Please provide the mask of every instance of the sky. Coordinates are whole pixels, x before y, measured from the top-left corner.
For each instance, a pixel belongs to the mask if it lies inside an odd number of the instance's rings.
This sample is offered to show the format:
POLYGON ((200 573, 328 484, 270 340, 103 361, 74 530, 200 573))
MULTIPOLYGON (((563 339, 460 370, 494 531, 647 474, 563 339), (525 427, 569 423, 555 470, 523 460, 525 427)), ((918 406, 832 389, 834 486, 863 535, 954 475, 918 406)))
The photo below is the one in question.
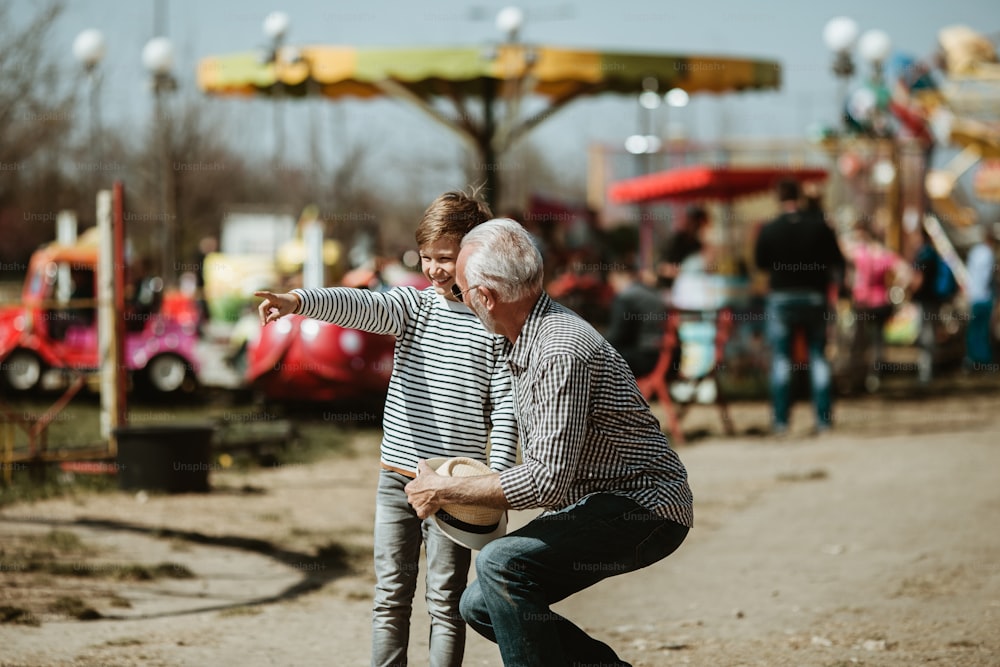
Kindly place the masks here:
MULTIPOLYGON (((1000 34, 1000 3, 995 0, 917 0, 814 2, 810 0, 700 0, 694 3, 671 0, 533 0, 519 3, 527 16, 522 38, 525 42, 578 48, 748 57, 778 60, 783 67, 783 87, 777 92, 694 96, 690 105, 656 121, 698 139, 761 137, 803 137, 812 123, 834 123, 838 85, 831 71, 832 56, 822 41, 822 26, 835 15, 850 16, 864 30, 878 28, 888 32, 895 48, 925 58, 935 50, 938 30, 952 24, 967 24, 987 34, 1000 34)), ((69 0, 48 48, 63 52, 66 67, 79 69, 72 57, 72 40, 82 29, 97 28, 108 40, 100 105, 104 123, 140 127, 151 118, 151 95, 140 57, 143 45, 158 32, 174 41, 177 76, 185 93, 197 95, 194 71, 200 57, 257 49, 267 44, 261 25, 269 13, 278 9, 290 15, 289 45, 338 44, 365 46, 482 46, 502 38, 492 19, 506 3, 447 0, 367 0, 363 3, 324 0, 69 0)), ((353 138, 367 138, 378 148, 377 157, 407 167, 423 162, 446 163, 460 157, 464 147, 458 139, 399 101, 319 101, 290 108, 284 121, 292 155, 306 156, 304 134, 293 129, 316 122, 328 154, 353 138)), ((597 143, 623 145, 625 137, 638 131, 638 104, 633 97, 606 95, 578 100, 540 125, 531 138, 551 159, 577 169, 585 158, 587 145, 597 143)), ((249 148, 265 154, 274 147, 272 106, 265 100, 217 99, 212 104, 234 112, 233 130, 249 148)), ((11 0, 17 16, 32 12, 38 0, 11 0)), ((860 76, 868 72, 865 64, 857 63, 860 76)))

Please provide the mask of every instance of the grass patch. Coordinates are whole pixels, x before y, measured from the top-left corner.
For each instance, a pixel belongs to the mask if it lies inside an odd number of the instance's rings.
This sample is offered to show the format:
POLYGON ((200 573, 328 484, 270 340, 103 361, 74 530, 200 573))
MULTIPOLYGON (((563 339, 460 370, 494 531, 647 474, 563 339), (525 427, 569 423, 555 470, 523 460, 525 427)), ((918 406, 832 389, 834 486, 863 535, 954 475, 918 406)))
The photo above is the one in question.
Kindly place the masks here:
POLYGON ((129 600, 123 597, 113 593, 108 596, 108 603, 111 607, 116 608, 131 608, 132 604, 129 600))
POLYGON ((128 581, 151 581, 159 579, 191 579, 196 576, 188 567, 172 562, 154 564, 111 562, 85 558, 97 553, 96 549, 86 543, 71 531, 54 530, 44 535, 20 535, 8 536, 5 543, 0 548, 0 572, 15 572, 65 577, 128 581))
POLYGON ((222 610, 218 614, 219 617, 240 617, 255 616, 260 614, 261 610, 255 606, 243 605, 222 610))
POLYGON ((48 611, 79 620, 96 620, 103 617, 100 613, 88 605, 80 598, 73 596, 64 596, 58 598, 48 605, 48 611))
POLYGON ((139 582, 163 579, 192 579, 195 575, 187 567, 173 563, 148 564, 130 563, 109 563, 95 562, 42 560, 29 563, 22 569, 27 572, 52 575, 56 576, 139 582))
POLYGON ((34 614, 27 610, 22 608, 6 605, 0 605, 0 624, 9 624, 33 626, 40 626, 40 621, 34 614))
POLYGON ((188 567, 175 563, 165 562, 156 565, 130 564, 122 568, 117 576, 118 580, 135 581, 150 581, 163 578, 176 579, 192 579, 196 577, 188 567))
POLYGON ((44 464, 44 473, 28 469, 27 464, 15 464, 21 467, 14 470, 10 484, 0 484, 0 508, 17 504, 37 502, 54 498, 69 497, 80 497, 91 494, 117 491, 117 479, 111 475, 75 475, 60 472, 55 464, 44 464))
POLYGON ((94 550, 83 542, 77 534, 70 531, 58 530, 52 530, 42 538, 41 543, 61 553, 93 553, 94 550))
POLYGON ((140 646, 144 644, 143 640, 131 637, 124 637, 120 638, 105 641, 101 646, 110 647, 123 647, 140 646))

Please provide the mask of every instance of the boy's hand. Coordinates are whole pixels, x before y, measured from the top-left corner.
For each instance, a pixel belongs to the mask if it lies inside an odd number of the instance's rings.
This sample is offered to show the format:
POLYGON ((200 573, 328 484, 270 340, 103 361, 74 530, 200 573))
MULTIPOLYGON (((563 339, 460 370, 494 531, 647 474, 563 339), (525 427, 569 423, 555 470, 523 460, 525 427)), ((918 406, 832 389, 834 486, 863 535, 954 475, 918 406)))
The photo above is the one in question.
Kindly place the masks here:
POLYGON ((440 507, 438 488, 441 477, 429 466, 425 460, 419 460, 417 466, 417 477, 412 481, 406 484, 405 489, 408 501, 421 519, 427 518, 435 513, 440 507))
POLYGON ((300 304, 299 296, 291 293, 277 294, 266 291, 256 291, 254 295, 264 299, 259 306, 258 309, 262 326, 270 322, 275 321, 286 315, 293 314, 297 311, 300 304))

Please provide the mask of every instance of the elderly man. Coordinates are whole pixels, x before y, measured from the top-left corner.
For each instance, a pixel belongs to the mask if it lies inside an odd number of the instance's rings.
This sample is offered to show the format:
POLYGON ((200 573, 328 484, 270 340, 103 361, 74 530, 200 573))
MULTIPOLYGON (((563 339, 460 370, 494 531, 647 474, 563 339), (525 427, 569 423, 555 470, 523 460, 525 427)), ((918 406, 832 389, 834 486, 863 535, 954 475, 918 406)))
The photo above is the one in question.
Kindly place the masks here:
POLYGON ((624 360, 591 326, 542 292, 542 260, 528 233, 513 220, 499 219, 483 223, 465 236, 457 261, 455 294, 471 308, 490 331, 506 337, 506 358, 512 373, 524 463, 501 473, 474 477, 441 477, 421 460, 417 478, 405 487, 410 502, 420 517, 432 516, 441 506, 455 503, 517 509, 545 508, 544 512, 525 526, 484 546, 475 563, 478 577, 463 595, 459 611, 472 628, 498 645, 505 665, 549 667, 556 665, 626 665, 613 650, 549 608, 553 604, 608 577, 640 569, 666 557, 680 546, 693 522, 692 499, 685 468, 668 443, 624 360))

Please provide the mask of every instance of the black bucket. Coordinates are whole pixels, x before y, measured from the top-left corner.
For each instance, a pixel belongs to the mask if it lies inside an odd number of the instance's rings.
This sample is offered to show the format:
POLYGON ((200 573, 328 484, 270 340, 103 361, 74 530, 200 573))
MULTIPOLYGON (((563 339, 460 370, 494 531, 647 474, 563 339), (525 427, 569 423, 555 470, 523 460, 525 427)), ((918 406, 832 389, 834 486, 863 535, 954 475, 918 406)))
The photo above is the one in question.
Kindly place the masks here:
POLYGON ((117 455, 119 487, 126 490, 135 490, 139 489, 172 493, 204 493, 210 491, 209 473, 212 468, 212 439, 215 428, 210 425, 171 425, 156 425, 128 426, 116 429, 114 433, 117 440, 117 455))

